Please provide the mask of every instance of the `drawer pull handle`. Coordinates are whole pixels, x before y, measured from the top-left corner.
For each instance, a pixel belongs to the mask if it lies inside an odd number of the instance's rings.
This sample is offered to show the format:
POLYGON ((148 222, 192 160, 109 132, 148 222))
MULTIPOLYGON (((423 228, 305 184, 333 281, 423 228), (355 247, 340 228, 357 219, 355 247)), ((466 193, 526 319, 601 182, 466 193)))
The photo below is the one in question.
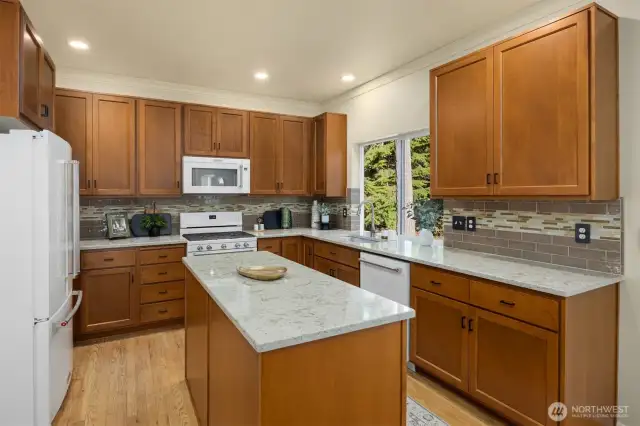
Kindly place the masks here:
POLYGON ((104 258, 103 261, 105 262, 109 262, 114 261, 114 258, 104 258))
POLYGON ((462 316, 461 321, 461 325, 462 329, 465 329, 466 327, 466 316, 462 316))
POLYGON ((164 314, 168 312, 169 311, 165 308, 166 309, 162 309, 158 310, 159 315, 160 314, 164 314))
POLYGON ((161 295, 168 294, 168 290, 161 290, 163 291, 160 291, 157 293, 161 295))
POLYGON ((468 324, 468 328, 469 332, 472 332, 473 330, 473 319, 469 319, 468 324))
POLYGON ((160 254, 159 259, 164 259, 168 257, 168 255, 161 255, 160 254))
POLYGON ((331 251, 328 253, 335 256, 338 254, 336 252, 331 251))
POLYGON ((265 251, 267 249, 271 249, 274 247, 270 246, 266 246, 264 247, 265 251))
POLYGON ((437 282, 433 280, 431 280, 430 283, 435 286, 439 286, 442 284, 439 282, 437 282))
POLYGON ((159 272, 158 275, 166 275, 169 273, 166 271, 162 272, 159 272))
POLYGON ((508 306, 513 307, 516 305, 514 304, 516 303, 503 300, 500 300, 500 304, 502 304, 508 306))

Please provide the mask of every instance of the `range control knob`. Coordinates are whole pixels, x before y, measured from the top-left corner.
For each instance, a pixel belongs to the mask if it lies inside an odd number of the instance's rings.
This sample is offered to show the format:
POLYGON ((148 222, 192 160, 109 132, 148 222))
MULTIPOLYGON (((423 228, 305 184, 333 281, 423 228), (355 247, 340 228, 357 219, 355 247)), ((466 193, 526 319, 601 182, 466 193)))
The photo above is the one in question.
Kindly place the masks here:
POLYGON ((241 248, 241 244, 239 243, 235 243, 235 248, 241 248))
POLYGON ((222 244, 221 247, 222 249, 226 249, 227 247, 227 245, 226 244, 222 244))
POLYGON ((204 250, 203 249, 203 248, 200 244, 198 247, 197 245, 197 250, 200 251, 204 250))
POLYGON ((251 245, 247 242, 245 242, 244 245, 245 248, 249 248, 250 246, 251 245))
POLYGON ((207 245, 206 248, 208 250, 212 250, 212 246, 211 245, 207 245))

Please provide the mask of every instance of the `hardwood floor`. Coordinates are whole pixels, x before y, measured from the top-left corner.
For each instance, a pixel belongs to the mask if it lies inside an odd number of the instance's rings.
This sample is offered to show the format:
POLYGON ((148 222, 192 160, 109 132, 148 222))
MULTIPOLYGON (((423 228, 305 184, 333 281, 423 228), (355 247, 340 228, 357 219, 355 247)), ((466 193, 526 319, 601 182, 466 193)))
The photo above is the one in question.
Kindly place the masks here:
MULTIPOLYGON (((74 348, 74 364, 73 377, 67 397, 53 424, 57 426, 152 426, 176 425, 189 426, 198 425, 184 378, 184 332, 181 328, 115 339, 103 339, 94 343, 74 348)), ((407 394, 452 426, 490 426, 506 424, 483 410, 467 402, 455 393, 424 377, 409 373, 407 383, 407 394)))

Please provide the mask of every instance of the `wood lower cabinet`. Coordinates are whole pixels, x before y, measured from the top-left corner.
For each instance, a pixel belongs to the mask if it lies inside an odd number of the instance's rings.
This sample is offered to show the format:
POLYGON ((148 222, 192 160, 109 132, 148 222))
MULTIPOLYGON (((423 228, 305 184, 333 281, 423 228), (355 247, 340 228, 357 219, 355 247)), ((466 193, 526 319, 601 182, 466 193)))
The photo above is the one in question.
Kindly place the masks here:
POLYGON ((313 194, 322 195, 329 197, 346 197, 347 174, 347 115, 332 113, 326 113, 314 118, 313 159, 313 194))
POLYGON ((313 268, 318 271, 331 276, 355 286, 360 286, 359 251, 324 242, 313 242, 313 268))
POLYGON ((282 238, 281 244, 282 256, 290 260, 298 263, 302 263, 301 259, 302 247, 302 242, 300 237, 290 237, 288 238, 282 238))
POLYGON ((124 268, 114 268, 82 272, 81 279, 81 288, 83 292, 81 323, 81 333, 89 333, 101 331, 107 331, 136 325, 139 321, 138 306, 138 289, 134 266, 124 268))
POLYGON ((415 344, 410 345, 411 359, 417 366, 453 386, 466 391, 468 387, 468 334, 467 323, 470 317, 468 305, 417 288, 411 287, 411 305, 416 311, 416 317, 412 319, 410 329, 411 339, 415 344))
POLYGON ((302 257, 303 261, 302 262, 306 267, 313 268, 314 266, 314 243, 312 239, 302 237, 302 257))
MULTIPOLYGON (((444 294, 436 294, 433 287, 424 286, 424 274, 414 274, 416 265, 412 265, 411 305, 416 311, 416 317, 411 320, 410 359, 418 369, 460 390, 471 398, 504 417, 514 424, 530 426, 549 426, 558 424, 549 418, 547 410, 551 403, 559 401, 571 406, 607 406, 617 404, 616 392, 618 284, 567 298, 556 297, 497 283, 480 281, 456 274, 457 280, 446 280, 447 285, 467 287, 465 292, 449 290, 444 294), (450 298, 462 295, 469 300, 465 303, 450 298), (471 281, 470 297, 467 289, 471 281)), ((580 426, 591 423, 570 415, 561 424, 572 426, 580 426)), ((600 424, 613 426, 616 419, 606 419, 600 424)))
POLYGON ((268 251, 275 254, 280 255, 282 254, 282 238, 264 238, 262 239, 258 239, 257 246, 257 251, 268 251))
POLYGON ((74 327, 76 341, 99 336, 117 334, 135 329, 152 327, 181 319, 184 315, 184 267, 180 261, 185 254, 185 246, 144 247, 133 249, 86 251, 81 253, 81 271, 78 288, 84 292, 80 311, 76 318, 80 326, 74 327))
POLYGON ((556 425, 548 416, 548 407, 559 399, 559 355, 558 334, 480 309, 472 309, 469 326, 469 392, 473 397, 490 406, 503 415, 523 425, 556 425))
POLYGON ((182 133, 181 110, 181 105, 176 103, 141 100, 137 100, 137 107, 137 148, 138 195, 181 195, 181 137, 182 133))
POLYGON ((208 316, 209 295, 191 273, 185 273, 185 308, 185 377, 192 399, 199 425, 208 425, 208 377, 209 329, 208 316))
POLYGON ((55 85, 55 65, 46 51, 39 35, 19 2, 0 2, 0 62, 3 66, 0 70, 0 116, 7 119, 0 123, 3 131, 18 128, 35 128, 53 130, 54 104, 53 96, 55 85))
POLYGON ((431 70, 431 98, 432 194, 436 196, 572 197, 576 199, 607 200, 617 199, 619 191, 618 82, 618 18, 594 4, 555 21, 431 70), (464 151, 469 155, 457 155, 464 151))
POLYGON ((92 195, 136 195, 136 181, 135 177, 136 165, 136 144, 135 129, 136 123, 135 100, 130 98, 102 95, 93 95, 93 158, 92 167, 93 182, 92 195))

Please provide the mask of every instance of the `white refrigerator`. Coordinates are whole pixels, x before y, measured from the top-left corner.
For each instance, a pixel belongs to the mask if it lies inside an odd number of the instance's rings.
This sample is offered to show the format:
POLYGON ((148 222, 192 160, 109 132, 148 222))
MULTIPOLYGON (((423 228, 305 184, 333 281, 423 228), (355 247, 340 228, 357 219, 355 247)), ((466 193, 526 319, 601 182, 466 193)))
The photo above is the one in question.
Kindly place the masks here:
POLYGON ((0 277, 0 425, 24 426, 49 425, 60 408, 67 392, 71 378, 72 368, 73 331, 72 318, 80 306, 82 293, 73 291, 73 279, 79 274, 79 213, 78 162, 71 160, 71 148, 68 143, 53 133, 18 130, 0 136, 0 277))

